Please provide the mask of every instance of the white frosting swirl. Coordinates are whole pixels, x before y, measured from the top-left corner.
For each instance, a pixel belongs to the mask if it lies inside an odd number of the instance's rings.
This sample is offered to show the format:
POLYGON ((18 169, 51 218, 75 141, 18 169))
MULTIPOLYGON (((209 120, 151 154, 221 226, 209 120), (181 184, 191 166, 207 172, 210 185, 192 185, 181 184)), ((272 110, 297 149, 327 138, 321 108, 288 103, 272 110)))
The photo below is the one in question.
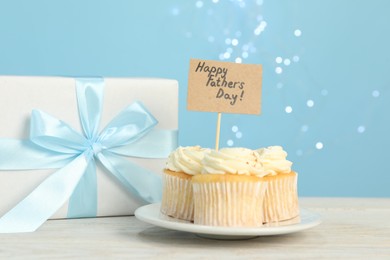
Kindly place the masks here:
POLYGON ((202 162, 203 166, 202 174, 231 174, 252 175, 256 175, 260 177, 264 176, 264 171, 262 166, 259 160, 259 156, 257 152, 246 148, 224 148, 217 151, 213 150, 209 153, 205 154, 204 158, 202 162))
POLYGON ((261 148, 256 151, 258 153, 259 159, 263 167, 265 172, 268 173, 265 175, 275 175, 279 173, 287 173, 291 172, 291 170, 292 162, 287 160, 286 159, 287 155, 287 151, 286 153, 281 146, 270 146, 266 148, 261 148))
POLYGON ((172 171, 179 172, 183 172, 191 175, 200 174, 202 170, 203 166, 201 162, 205 154, 210 152, 210 149, 204 148, 199 147, 201 146, 190 146, 188 147, 179 147, 169 155, 166 165, 166 168, 172 171))

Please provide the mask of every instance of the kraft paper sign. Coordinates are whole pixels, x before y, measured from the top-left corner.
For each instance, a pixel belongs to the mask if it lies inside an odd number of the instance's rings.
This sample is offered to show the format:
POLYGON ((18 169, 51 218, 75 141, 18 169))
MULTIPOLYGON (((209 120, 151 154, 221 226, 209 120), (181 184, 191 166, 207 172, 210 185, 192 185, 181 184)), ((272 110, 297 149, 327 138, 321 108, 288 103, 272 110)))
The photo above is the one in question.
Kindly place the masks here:
POLYGON ((188 83, 187 110, 215 112, 235 113, 244 114, 260 114, 261 110, 261 96, 262 74, 262 69, 261 65, 243 64, 205 60, 191 59, 190 64, 188 83))

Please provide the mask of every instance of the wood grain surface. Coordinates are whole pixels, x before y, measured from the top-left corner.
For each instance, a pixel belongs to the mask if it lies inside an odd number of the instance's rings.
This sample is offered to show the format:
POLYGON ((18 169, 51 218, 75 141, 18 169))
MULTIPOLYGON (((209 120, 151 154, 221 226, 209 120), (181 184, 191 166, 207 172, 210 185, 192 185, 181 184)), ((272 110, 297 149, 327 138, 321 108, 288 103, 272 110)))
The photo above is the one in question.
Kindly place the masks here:
POLYGON ((132 216, 122 217, 63 220, 49 220, 37 231, 33 233, 17 234, 0 234, 0 259, 145 259, 322 259, 390 259, 390 198, 300 198, 300 206, 320 214, 323 222, 318 226, 301 232, 285 235, 266 237, 260 237, 248 240, 232 241, 215 240, 202 238, 190 233, 170 230, 157 227, 141 222, 132 216))

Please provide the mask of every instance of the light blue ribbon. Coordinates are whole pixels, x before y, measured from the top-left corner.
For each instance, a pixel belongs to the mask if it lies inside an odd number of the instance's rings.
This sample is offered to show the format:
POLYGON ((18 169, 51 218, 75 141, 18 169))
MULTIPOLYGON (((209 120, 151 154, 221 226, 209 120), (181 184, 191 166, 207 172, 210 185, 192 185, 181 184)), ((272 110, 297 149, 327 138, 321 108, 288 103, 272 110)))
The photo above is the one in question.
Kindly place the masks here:
POLYGON ((170 152, 177 146, 177 131, 161 130, 153 129, 157 121, 140 102, 136 102, 126 108, 115 117, 99 134, 98 130, 102 112, 104 87, 104 80, 99 78, 76 79, 76 88, 79 116, 83 134, 77 132, 64 122, 39 110, 33 110, 31 117, 30 140, 0 139, 0 170, 19 170, 61 168, 46 179, 27 196, 12 209, 0 218, 0 233, 33 232, 56 212, 69 199, 68 218, 97 216, 97 193, 96 164, 95 160, 99 160, 103 166, 121 182, 127 190, 143 201, 153 203, 161 200, 161 179, 156 175, 128 160, 124 156, 148 158, 166 158, 170 152))

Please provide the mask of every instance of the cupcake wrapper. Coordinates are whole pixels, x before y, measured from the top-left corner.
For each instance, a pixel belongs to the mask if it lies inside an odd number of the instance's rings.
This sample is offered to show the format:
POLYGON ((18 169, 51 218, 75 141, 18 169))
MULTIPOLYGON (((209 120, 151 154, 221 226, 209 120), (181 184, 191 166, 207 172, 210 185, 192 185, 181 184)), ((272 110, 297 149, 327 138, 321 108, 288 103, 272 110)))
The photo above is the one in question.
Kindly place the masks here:
POLYGON ((239 227, 246 226, 261 226, 263 222, 263 214, 262 210, 263 197, 267 183, 258 181, 260 182, 217 182, 193 183, 194 198, 194 223, 196 224, 214 226, 235 226, 239 227))
POLYGON ((281 178, 276 178, 268 181, 268 187, 265 193, 263 208, 264 216, 264 222, 274 222, 286 220, 291 219, 299 215, 299 210, 297 190, 297 175, 295 174, 294 176, 290 176, 281 178))
POLYGON ((162 181, 163 179, 163 193, 160 211, 164 214, 172 217, 184 220, 193 221, 194 213, 193 195, 191 179, 185 179, 167 174, 163 174, 162 181))

